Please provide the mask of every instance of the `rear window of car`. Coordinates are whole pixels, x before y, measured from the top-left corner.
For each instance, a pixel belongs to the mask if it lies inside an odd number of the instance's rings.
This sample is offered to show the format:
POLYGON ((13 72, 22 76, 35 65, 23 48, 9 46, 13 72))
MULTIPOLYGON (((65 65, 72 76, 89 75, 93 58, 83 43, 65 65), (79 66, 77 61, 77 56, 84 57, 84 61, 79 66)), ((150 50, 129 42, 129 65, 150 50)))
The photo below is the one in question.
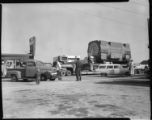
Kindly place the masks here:
POLYGON ((93 69, 97 69, 98 67, 98 65, 94 65, 93 68, 93 69))
POLYGON ((107 67, 105 66, 99 66, 100 69, 105 69, 107 67))
POLYGON ((107 69, 112 69, 114 67, 112 66, 107 66, 107 69))

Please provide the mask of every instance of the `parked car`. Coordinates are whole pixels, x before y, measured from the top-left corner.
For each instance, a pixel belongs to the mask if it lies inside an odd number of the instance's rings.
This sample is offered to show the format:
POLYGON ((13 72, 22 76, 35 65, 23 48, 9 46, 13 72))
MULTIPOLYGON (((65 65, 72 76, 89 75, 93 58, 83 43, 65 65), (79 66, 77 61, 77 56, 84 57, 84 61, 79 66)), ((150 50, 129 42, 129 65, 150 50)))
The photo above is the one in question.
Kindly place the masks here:
POLYGON ((125 66, 118 64, 100 64, 98 67, 98 69, 97 67, 95 71, 101 74, 102 75, 106 75, 104 76, 111 75, 129 75, 129 68, 128 67, 124 65, 125 66))

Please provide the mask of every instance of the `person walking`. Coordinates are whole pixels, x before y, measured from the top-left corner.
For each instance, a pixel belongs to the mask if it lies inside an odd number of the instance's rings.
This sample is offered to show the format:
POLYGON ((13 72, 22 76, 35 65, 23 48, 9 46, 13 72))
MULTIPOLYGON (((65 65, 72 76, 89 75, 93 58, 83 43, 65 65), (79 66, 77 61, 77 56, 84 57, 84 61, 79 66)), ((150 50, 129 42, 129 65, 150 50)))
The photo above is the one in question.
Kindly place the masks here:
POLYGON ((7 68, 5 63, 3 59, 1 62, 2 66, 1 67, 1 71, 2 75, 1 73, 2 77, 5 77, 7 73, 7 68))
POLYGON ((40 83, 40 69, 37 69, 36 78, 36 84, 39 85, 40 83))
POLYGON ((130 75, 133 76, 134 74, 134 65, 133 60, 130 60, 130 75))
POLYGON ((58 80, 62 80, 61 71, 61 65, 59 61, 57 61, 56 64, 57 72, 58 80))
POLYGON ((79 58, 77 58, 76 64, 75 68, 76 66, 75 71, 76 77, 76 81, 81 81, 81 64, 79 58))

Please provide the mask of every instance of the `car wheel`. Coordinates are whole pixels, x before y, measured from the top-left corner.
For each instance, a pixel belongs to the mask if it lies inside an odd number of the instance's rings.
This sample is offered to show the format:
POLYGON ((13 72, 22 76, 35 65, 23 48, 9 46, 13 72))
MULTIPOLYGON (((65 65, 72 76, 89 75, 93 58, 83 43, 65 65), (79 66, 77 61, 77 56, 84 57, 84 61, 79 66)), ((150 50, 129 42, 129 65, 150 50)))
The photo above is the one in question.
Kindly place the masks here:
POLYGON ((17 76, 15 75, 11 75, 11 81, 13 81, 17 82, 18 80, 17 76))
POLYGON ((128 76, 129 76, 129 72, 126 72, 125 75, 128 76))
POLYGON ((41 75, 41 81, 46 81, 47 79, 48 78, 44 75, 41 75))
POLYGON ((51 81, 55 81, 55 78, 51 79, 53 78, 50 78, 51 81))
POLYGON ((27 82, 29 80, 27 79, 23 79, 24 82, 27 82))
POLYGON ((66 74, 67 76, 71 76, 72 75, 71 71, 68 70, 66 74))
POLYGON ((107 73, 106 73, 103 75, 107 77, 107 73))

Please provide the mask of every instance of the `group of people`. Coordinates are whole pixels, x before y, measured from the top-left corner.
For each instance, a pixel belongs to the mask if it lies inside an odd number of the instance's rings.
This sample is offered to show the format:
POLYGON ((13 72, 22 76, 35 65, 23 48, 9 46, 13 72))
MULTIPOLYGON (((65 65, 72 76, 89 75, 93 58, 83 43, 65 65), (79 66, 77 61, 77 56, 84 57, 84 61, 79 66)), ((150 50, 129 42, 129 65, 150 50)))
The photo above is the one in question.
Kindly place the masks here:
MULTIPOLYGON (((75 63, 75 69, 76 81, 81 81, 81 63, 78 57, 77 60, 75 63)), ((61 65, 59 61, 57 61, 56 65, 57 71, 57 75, 59 80, 62 80, 61 69, 61 65)))
MULTIPOLYGON (((76 81, 81 81, 81 63, 78 57, 77 60, 75 63, 75 69, 76 81)), ((57 70, 57 74, 58 80, 62 80, 61 67, 61 65, 59 61, 56 61, 54 65, 54 68, 55 66, 57 70)))

